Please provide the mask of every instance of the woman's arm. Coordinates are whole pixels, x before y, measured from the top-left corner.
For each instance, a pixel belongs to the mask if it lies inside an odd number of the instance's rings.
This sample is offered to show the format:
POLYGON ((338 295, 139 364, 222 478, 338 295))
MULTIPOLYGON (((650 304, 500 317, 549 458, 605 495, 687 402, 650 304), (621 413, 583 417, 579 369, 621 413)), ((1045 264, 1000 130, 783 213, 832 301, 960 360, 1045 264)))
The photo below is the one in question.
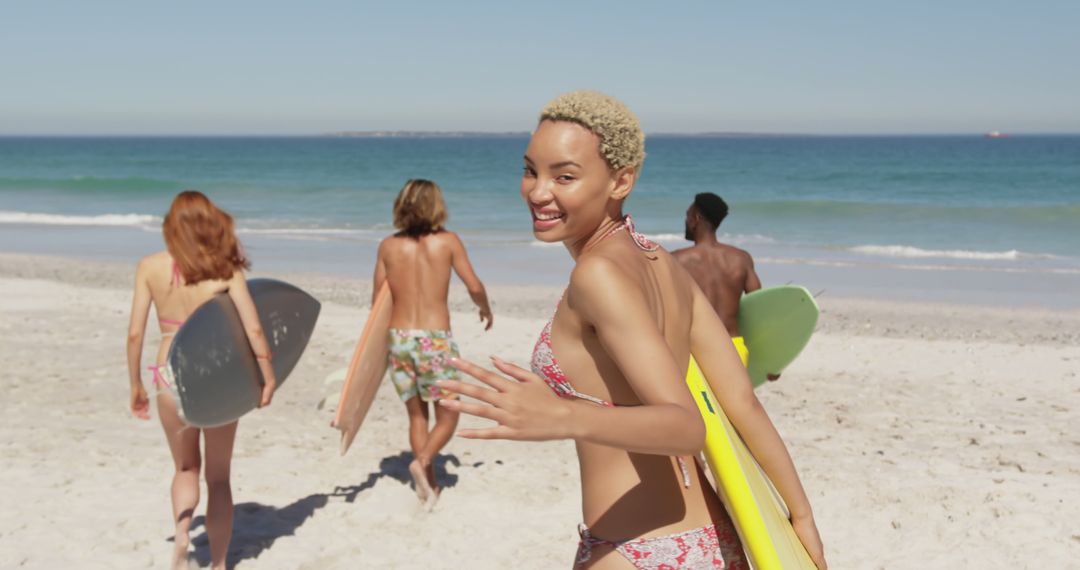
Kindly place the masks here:
POLYGON ((237 310, 250 344, 255 355, 263 377, 264 384, 259 407, 264 407, 270 404, 277 382, 271 363, 272 355, 259 319, 255 306, 248 289, 246 279, 241 271, 235 271, 229 282, 229 289, 228 293, 237 310))
POLYGON ((687 455, 699 453, 704 444, 704 423, 685 383, 685 370, 676 361, 650 310, 640 286, 628 277, 613 260, 598 256, 581 260, 572 274, 566 302, 587 324, 593 327, 606 353, 612 358, 643 405, 617 408, 579 407, 576 421, 571 424, 578 430, 578 439, 639 452, 667 455, 687 455))
POLYGON ((126 349, 129 375, 130 399, 130 409, 137 418, 144 419, 149 419, 149 401, 141 379, 141 358, 145 334, 145 330, 152 298, 145 274, 148 270, 144 259, 137 265, 126 349))
POLYGON ((500 425, 493 428, 461 431, 464 437, 536 440, 570 438, 628 450, 632 452, 666 455, 689 455, 698 453, 704 445, 704 424, 685 384, 684 377, 651 315, 640 289, 612 262, 598 257, 580 262, 573 274, 567 298, 576 312, 595 328, 605 350, 613 359, 643 405, 628 407, 605 407, 557 398, 536 374, 498 360, 494 363, 500 371, 518 380, 514 382, 468 363, 454 364, 494 389, 489 389, 453 381, 439 384, 451 390, 479 400, 485 404, 466 403, 454 400, 442 400, 441 405, 497 421, 500 425))
POLYGON ((473 301, 479 309, 480 322, 487 321, 485 330, 489 330, 493 324, 493 317, 484 285, 479 279, 470 263, 464 244, 456 234, 449 232, 451 238, 452 266, 454 270, 465 285, 473 301))
POLYGON ((819 568, 825 569, 823 550, 809 502, 792 461, 784 443, 754 392, 749 377, 732 343, 726 328, 700 289, 694 284, 693 321, 691 332, 691 350, 721 407, 773 484, 790 510, 792 521, 802 542, 819 568))

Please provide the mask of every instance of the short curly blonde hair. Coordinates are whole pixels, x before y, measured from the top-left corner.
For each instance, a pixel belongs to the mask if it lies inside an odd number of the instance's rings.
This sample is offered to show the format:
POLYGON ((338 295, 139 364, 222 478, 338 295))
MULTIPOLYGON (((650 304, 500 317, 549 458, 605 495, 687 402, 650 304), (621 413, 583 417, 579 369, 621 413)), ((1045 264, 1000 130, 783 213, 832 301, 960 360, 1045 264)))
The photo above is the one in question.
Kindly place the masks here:
POLYGON ((598 136, 600 140, 599 152, 612 170, 618 170, 629 165, 640 171, 645 158, 645 136, 635 115, 627 106, 617 99, 599 92, 586 90, 580 90, 560 95, 547 104, 541 112, 539 120, 567 121, 579 124, 598 136))

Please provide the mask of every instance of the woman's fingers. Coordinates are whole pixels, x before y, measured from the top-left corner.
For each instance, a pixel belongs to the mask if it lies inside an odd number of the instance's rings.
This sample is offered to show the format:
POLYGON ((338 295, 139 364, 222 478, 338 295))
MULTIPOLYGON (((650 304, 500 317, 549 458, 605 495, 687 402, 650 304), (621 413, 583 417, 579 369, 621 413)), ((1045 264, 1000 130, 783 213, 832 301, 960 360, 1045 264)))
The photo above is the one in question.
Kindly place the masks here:
POLYGON ((498 405, 498 399, 499 393, 494 390, 454 380, 440 380, 435 383, 440 388, 458 394, 463 395, 493 405, 498 405))
POLYGON ((454 399, 443 399, 438 402, 447 409, 490 420, 500 423, 505 419, 505 413, 501 410, 493 406, 488 405, 462 401, 454 399))
POLYGON ((144 390, 140 389, 132 393, 131 401, 130 405, 132 413, 136 418, 146 420, 150 419, 149 412, 150 405, 149 403, 149 399, 144 390))
POLYGON ((505 361, 492 355, 491 359, 494 366, 500 371, 521 382, 529 382, 536 379, 536 375, 530 371, 511 363, 505 361))
POLYGON ((440 380, 437 385, 451 393, 460 394, 479 401, 479 403, 441 400, 440 404, 448 409, 491 420, 499 425, 484 428, 459 430, 458 435, 473 439, 502 439, 534 441, 567 437, 565 427, 558 424, 569 415, 559 411, 566 405, 547 389, 534 373, 492 356, 493 365, 508 378, 459 358, 450 360, 452 365, 463 372, 476 378, 488 386, 479 386, 459 381, 440 380))
POLYGON ((260 403, 259 408, 263 408, 270 405, 273 395, 274 387, 269 385, 264 387, 260 403))
POLYGON ((491 428, 467 429, 458 430, 457 435, 468 439, 484 439, 488 440, 495 439, 514 439, 512 430, 503 426, 499 426, 491 428))
POLYGON ((510 382, 496 374, 461 358, 452 358, 449 362, 452 366, 486 384, 497 391, 502 392, 511 386, 510 382))
POLYGON ((140 402, 138 405, 134 406, 132 411, 134 416, 139 419, 146 420, 150 419, 149 412, 149 406, 148 402, 140 402))

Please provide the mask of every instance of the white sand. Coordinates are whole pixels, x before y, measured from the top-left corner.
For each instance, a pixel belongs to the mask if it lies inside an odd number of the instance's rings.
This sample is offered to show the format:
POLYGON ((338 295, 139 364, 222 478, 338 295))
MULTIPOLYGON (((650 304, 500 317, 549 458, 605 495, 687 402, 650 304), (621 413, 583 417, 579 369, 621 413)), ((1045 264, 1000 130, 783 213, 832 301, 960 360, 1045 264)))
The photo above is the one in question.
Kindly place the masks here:
MULTIPOLYGON (((758 391, 787 441, 813 502, 832 568, 1002 567, 1065 568, 1080 560, 1080 437, 1074 432, 1080 424, 1080 315, 826 299, 821 331, 781 381, 758 391)), ((568 568, 576 543, 575 526, 580 517, 576 460, 570 442, 535 444, 452 440, 439 464, 447 488, 434 513, 424 513, 408 485, 406 415, 390 384, 384 385, 357 442, 347 456, 339 457, 337 432, 329 428, 330 411, 315 408, 327 391, 322 378, 347 363, 367 310, 358 307, 369 286, 322 277, 291 276, 326 302, 309 350, 270 407, 241 421, 233 470, 236 517, 231 560, 241 568, 568 568)), ((168 493, 171 465, 159 423, 133 420, 128 414, 124 343, 130 300, 128 267, 0 255, 0 356, 5 394, 0 401, 0 568, 166 568, 172 531, 168 493)), ((558 290, 492 286, 497 328, 484 334, 471 311, 454 313, 454 330, 466 357, 481 360, 493 353, 524 364, 558 290)), ((192 531, 198 560, 209 561, 202 524, 192 531)), ((468 308, 461 290, 454 291, 454 308, 468 308)))

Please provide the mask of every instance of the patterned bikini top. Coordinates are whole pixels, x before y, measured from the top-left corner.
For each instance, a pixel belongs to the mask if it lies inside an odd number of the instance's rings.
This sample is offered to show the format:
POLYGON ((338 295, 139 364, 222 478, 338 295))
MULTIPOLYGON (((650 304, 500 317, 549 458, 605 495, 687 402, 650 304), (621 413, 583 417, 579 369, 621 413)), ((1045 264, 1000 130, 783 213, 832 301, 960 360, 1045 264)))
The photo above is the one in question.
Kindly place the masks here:
MULTIPOLYGON (((561 369, 553 353, 551 338, 551 327, 558 310, 558 304, 556 310, 543 329, 533 351, 531 362, 531 370, 543 379, 558 396, 566 398, 575 398, 591 402, 601 406, 614 407, 613 403, 579 392, 573 387, 565 373, 561 369)), ((635 230, 632 218, 628 214, 624 220, 601 239, 605 239, 623 229, 627 229, 635 244, 642 251, 651 252, 656 251, 659 246, 635 230)), ((684 487, 690 488, 690 475, 686 460, 682 457, 676 457, 681 474, 684 487)))
MULTIPOLYGON (((551 327, 559 306, 543 329, 533 351, 531 362, 531 370, 543 379, 556 394, 562 397, 582 399, 603 406, 614 406, 614 404, 598 398, 578 392, 571 384, 565 373, 561 370, 553 352, 551 338, 551 327)), ((632 218, 628 214, 624 220, 604 236, 601 241, 625 228, 639 249, 648 252, 656 251, 659 246, 635 230, 632 218)))

